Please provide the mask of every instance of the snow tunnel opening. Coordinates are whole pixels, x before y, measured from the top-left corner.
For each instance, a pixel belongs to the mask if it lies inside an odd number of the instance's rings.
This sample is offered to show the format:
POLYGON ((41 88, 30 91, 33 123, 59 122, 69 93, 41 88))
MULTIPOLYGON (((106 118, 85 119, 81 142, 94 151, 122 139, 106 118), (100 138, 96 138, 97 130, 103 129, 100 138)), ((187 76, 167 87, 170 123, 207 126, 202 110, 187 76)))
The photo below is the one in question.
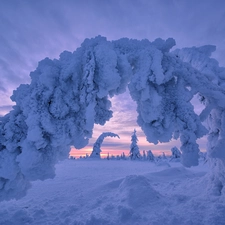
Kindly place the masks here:
POLYGON ((125 156, 129 156, 131 140, 131 136, 135 128, 137 132, 139 150, 142 155, 144 150, 146 152, 150 149, 155 156, 159 156, 164 153, 169 156, 171 153, 171 149, 175 146, 180 148, 180 140, 172 139, 168 142, 160 142, 156 145, 151 142, 147 141, 147 137, 142 129, 137 123, 137 119, 138 115, 137 110, 137 104, 132 98, 128 89, 128 87, 125 92, 121 94, 115 95, 109 99, 111 102, 111 108, 110 108, 113 112, 113 117, 103 125, 98 124, 94 124, 93 132, 93 136, 89 139, 89 143, 85 147, 81 149, 77 149, 73 146, 71 146, 70 157, 81 158, 89 157, 93 150, 93 146, 95 142, 98 138, 101 133, 106 132, 113 132, 119 135, 121 139, 113 138, 106 138, 103 142, 101 146, 101 158, 107 158, 107 155, 116 157, 121 156, 124 152, 125 156))
MULTIPOLYGON (((126 156, 129 154, 130 146, 130 139, 134 128, 137 129, 139 134, 142 133, 142 136, 144 136, 143 132, 136 122, 137 118, 137 110, 136 112, 137 105, 135 101, 131 98, 128 88, 124 93, 116 95, 112 97, 108 97, 111 103, 111 108, 109 109, 113 111, 113 116, 103 125, 98 124, 94 124, 93 133, 92 138, 89 139, 89 143, 85 147, 81 149, 77 149, 73 146, 71 146, 70 156, 77 157, 81 157, 90 156, 92 152, 94 143, 103 132, 112 132, 118 134, 120 137, 120 139, 116 138, 105 138, 101 146, 101 158, 107 158, 108 154, 112 156, 122 155, 123 151, 126 156)), ((146 146, 147 142, 145 139, 144 143, 146 146)))
POLYGON ((196 93, 190 101, 190 102, 192 105, 195 113, 199 116, 201 113, 205 108, 205 107, 201 99, 202 99, 202 95, 201 97, 200 93, 196 93))

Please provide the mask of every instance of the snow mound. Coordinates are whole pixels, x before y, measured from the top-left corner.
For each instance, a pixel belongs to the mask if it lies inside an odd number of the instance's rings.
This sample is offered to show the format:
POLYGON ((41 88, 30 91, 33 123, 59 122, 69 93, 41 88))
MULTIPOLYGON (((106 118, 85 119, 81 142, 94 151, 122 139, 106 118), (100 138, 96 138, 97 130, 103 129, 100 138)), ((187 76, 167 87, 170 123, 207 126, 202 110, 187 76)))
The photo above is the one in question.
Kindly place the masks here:
POLYGON ((54 180, 37 181, 33 182, 33 186, 24 198, 17 200, 4 201, 0 202, 0 224, 5 225, 9 224, 16 225, 24 224, 35 225, 51 224, 72 225, 146 225, 152 224, 175 225, 224 225, 225 217, 225 200, 223 196, 208 195, 204 191, 206 185, 204 175, 208 170, 208 166, 205 164, 189 169, 182 167, 180 163, 171 163, 171 168, 166 169, 159 167, 152 163, 143 163, 132 161, 82 160, 67 160, 56 165, 56 176, 54 180))
POLYGON ((161 195, 152 187, 150 181, 145 177, 141 175, 131 175, 124 178, 119 187, 120 195, 122 199, 123 202, 127 202, 130 207, 134 208, 145 207, 145 206, 157 201, 161 200, 161 195))
POLYGON ((177 178, 181 176, 184 177, 188 177, 193 175, 193 173, 185 168, 186 167, 171 167, 173 168, 169 168, 158 172, 152 173, 151 174, 158 177, 173 177, 177 178))
POLYGON ((161 161, 156 162, 157 167, 158 166, 171 167, 169 163, 165 161, 161 160, 161 161))

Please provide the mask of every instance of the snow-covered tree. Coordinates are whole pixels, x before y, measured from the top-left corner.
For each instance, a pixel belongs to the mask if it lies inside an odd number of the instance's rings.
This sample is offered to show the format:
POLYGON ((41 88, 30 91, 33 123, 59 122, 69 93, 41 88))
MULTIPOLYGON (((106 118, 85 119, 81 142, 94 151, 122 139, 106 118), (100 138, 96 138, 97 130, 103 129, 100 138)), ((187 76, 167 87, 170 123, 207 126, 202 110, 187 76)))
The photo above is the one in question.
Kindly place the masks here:
POLYGON ((110 159, 113 160, 115 160, 117 158, 113 155, 111 155, 110 159))
POLYGON ((143 159, 144 161, 148 158, 147 157, 144 149, 143 151, 143 159))
POLYGON ((148 150, 147 153, 147 160, 150 161, 154 162, 155 160, 155 158, 151 150, 148 150))
POLYGON ((121 159, 124 160, 126 160, 126 157, 124 151, 121 155, 121 159))
POLYGON ((100 157, 101 150, 101 146, 103 142, 103 140, 107 137, 116 137, 121 138, 118 135, 111 132, 103 132, 98 138, 95 143, 94 143, 92 152, 90 156, 92 158, 99 158, 100 160, 101 156, 100 157))
POLYGON ((66 51, 61 54, 59 59, 52 60, 47 58, 39 62, 37 69, 30 74, 31 84, 22 84, 13 93, 11 99, 16 103, 12 111, 0 119, 0 200, 23 197, 30 186, 30 181, 39 179, 43 180, 49 178, 54 177, 55 171, 54 167, 57 162, 68 157, 71 145, 81 149, 87 145, 89 140, 92 136, 94 124, 104 125, 112 116, 110 97, 124 92, 128 88, 131 96, 136 103, 138 115, 137 122, 144 132, 148 141, 156 144, 160 142, 168 142, 173 138, 181 140, 181 162, 187 167, 198 165, 199 146, 195 141, 208 133, 208 142, 207 155, 212 164, 212 179, 216 185, 219 193, 225 192, 225 150, 225 68, 220 67, 215 59, 210 58, 216 47, 210 45, 199 47, 187 48, 169 51, 175 44, 175 40, 171 38, 166 40, 158 39, 152 42, 145 39, 141 41, 124 38, 116 41, 109 41, 105 38, 99 36, 93 39, 86 39, 78 49, 72 53, 66 51), (191 100, 195 95, 199 95, 200 102, 204 105, 204 109, 198 116, 195 112, 191 100))
POLYGON ((136 135, 136 131, 134 128, 134 131, 131 137, 130 153, 130 157, 132 160, 139 159, 140 159, 141 156, 140 153, 138 145, 137 146, 138 139, 136 135))
POLYGON ((181 157, 181 153, 179 149, 175 146, 172 148, 171 147, 172 157, 173 158, 175 158, 176 159, 181 157))
POLYGON ((162 154, 162 158, 163 160, 167 160, 167 158, 164 152, 162 154))

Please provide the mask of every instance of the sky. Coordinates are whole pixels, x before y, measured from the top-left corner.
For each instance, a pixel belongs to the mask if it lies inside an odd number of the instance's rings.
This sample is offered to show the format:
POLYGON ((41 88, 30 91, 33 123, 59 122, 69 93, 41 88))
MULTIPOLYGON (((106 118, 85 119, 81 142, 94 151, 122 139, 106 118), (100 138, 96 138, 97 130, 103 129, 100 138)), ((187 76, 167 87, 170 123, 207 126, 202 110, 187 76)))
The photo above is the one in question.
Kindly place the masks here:
MULTIPOLYGON (((176 40, 176 48, 199 46, 207 44, 217 45, 217 50, 213 55, 219 62, 221 66, 225 66, 225 0, 219 0, 101 0, 0 0, 0 117, 6 114, 11 110, 13 103, 10 99, 11 94, 20 84, 29 83, 30 81, 29 73, 37 67, 39 61, 47 57, 52 59, 58 58, 60 53, 65 50, 73 52, 78 48, 85 38, 90 38, 100 35, 107 37, 108 40, 115 40, 124 37, 139 39, 148 39, 151 41, 159 37, 165 39, 171 37, 176 40)), ((136 105, 132 100, 128 93, 112 98, 113 119, 104 126, 95 126, 93 137, 88 145, 85 149, 72 151, 73 155, 84 155, 92 150, 92 146, 98 136, 103 132, 111 131, 120 135, 120 139, 114 138, 106 138, 102 146, 103 154, 119 154, 123 151, 128 154, 130 145, 130 141, 133 130, 137 129, 137 135, 139 139, 138 143, 140 150, 153 150, 157 155, 164 150, 167 154, 174 145, 179 146, 179 142, 164 143, 156 146, 145 141, 145 137, 143 133, 136 123, 136 105)), ((199 141, 201 151, 206 149, 206 137, 199 141)))

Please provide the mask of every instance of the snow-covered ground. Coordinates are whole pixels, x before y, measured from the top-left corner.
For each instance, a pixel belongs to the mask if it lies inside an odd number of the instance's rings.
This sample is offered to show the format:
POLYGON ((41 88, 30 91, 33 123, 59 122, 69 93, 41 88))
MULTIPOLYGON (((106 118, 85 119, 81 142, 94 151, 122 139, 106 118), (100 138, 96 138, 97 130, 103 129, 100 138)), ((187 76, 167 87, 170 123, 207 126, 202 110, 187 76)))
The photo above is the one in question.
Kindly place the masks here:
POLYGON ((206 174, 208 170, 207 164, 200 163, 200 166, 189 169, 184 168, 180 163, 173 163, 157 165, 153 163, 145 161, 103 160, 66 160, 56 165, 56 178, 43 181, 35 181, 25 197, 19 200, 4 201, 0 203, 0 225, 22 225, 29 224, 54 225, 63 224, 67 225, 71 224, 76 225, 86 224, 90 225, 127 224, 152 224, 163 225, 167 224, 176 225, 220 225, 225 224, 225 200, 221 197, 208 194, 206 190, 206 174))

